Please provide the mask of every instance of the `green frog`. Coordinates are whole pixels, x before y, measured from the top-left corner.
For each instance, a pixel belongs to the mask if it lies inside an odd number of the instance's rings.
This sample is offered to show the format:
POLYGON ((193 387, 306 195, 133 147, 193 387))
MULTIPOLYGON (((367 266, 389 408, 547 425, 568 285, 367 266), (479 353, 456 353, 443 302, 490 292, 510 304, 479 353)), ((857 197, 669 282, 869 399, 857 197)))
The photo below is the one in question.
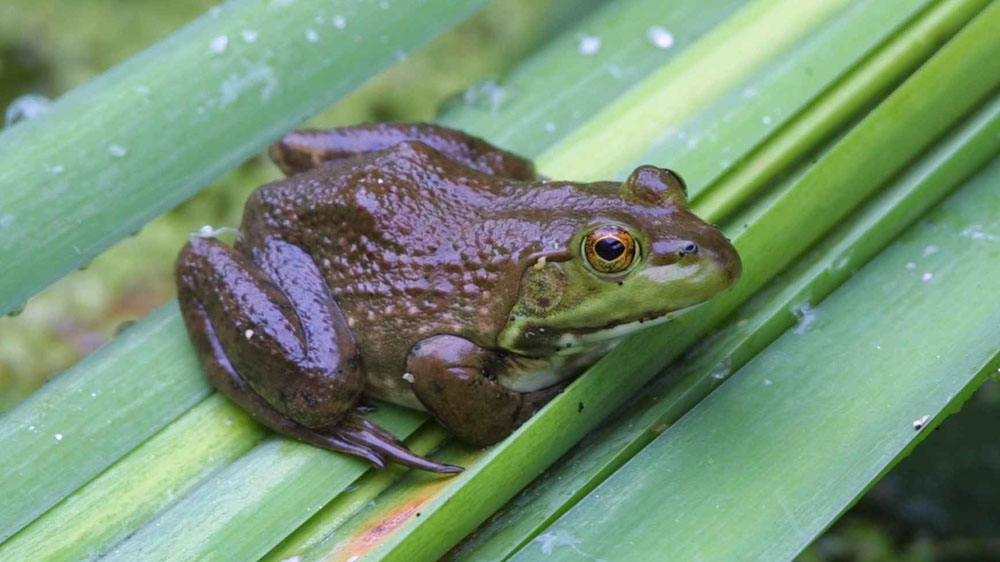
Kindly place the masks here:
POLYGON ((175 274, 184 321, 211 384, 278 433, 324 448, 360 456, 380 467, 389 461, 430 471, 455 472, 462 469, 422 458, 368 418, 364 395, 429 412, 461 440, 484 446, 501 441, 626 335, 671 318, 731 287, 741 274, 739 255, 720 231, 697 218, 687 206, 684 182, 671 170, 640 165, 624 182, 579 183, 538 178, 531 162, 462 132, 428 124, 378 123, 335 129, 292 132, 270 147, 270 155, 288 178, 261 187, 249 197, 234 246, 196 235, 181 249, 175 274))

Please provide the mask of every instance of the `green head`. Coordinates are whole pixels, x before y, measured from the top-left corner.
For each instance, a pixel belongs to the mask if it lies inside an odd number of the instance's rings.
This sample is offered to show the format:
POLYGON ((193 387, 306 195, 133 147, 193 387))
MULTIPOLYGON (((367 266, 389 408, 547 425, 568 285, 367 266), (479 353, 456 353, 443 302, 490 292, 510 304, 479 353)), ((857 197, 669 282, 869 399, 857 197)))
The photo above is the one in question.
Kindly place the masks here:
POLYGON ((732 245, 718 229, 704 222, 689 211, 683 181, 674 172, 651 166, 638 167, 621 185, 603 183, 589 185, 595 193, 587 212, 575 215, 575 230, 559 257, 535 261, 522 273, 517 300, 497 341, 501 347, 531 355, 572 354, 606 346, 631 332, 671 318, 731 287, 741 275, 741 260, 732 245))

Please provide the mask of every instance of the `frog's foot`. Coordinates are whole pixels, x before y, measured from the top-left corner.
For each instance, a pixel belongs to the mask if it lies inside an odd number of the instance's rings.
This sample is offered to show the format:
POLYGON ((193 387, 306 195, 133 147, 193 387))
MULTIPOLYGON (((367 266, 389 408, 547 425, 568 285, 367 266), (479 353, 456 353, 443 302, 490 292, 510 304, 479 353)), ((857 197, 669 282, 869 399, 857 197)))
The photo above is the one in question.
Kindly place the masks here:
POLYGON ((388 149, 405 141, 416 141, 427 145, 454 161, 485 173, 517 180, 532 180, 536 178, 533 164, 528 160, 498 148, 479 138, 445 127, 423 123, 412 124, 392 122, 359 125, 326 130, 302 130, 289 133, 269 147, 269 156, 288 176, 309 170, 324 162, 336 160, 388 149))
POLYGON ((475 445, 491 445, 505 438, 566 387, 567 382, 532 392, 517 392, 504 387, 496 381, 491 369, 503 364, 499 354, 485 349, 463 338, 448 335, 429 338, 415 345, 408 358, 406 379, 417 397, 438 420, 462 440, 475 445))
POLYGON ((321 430, 307 430, 309 438, 299 438, 314 445, 363 457, 379 468, 384 467, 386 460, 405 466, 438 473, 457 473, 462 471, 462 467, 438 463, 415 454, 403 443, 389 432, 363 416, 363 409, 350 413, 334 426, 321 430))
POLYGON ((314 263, 300 249, 280 241, 264 241, 254 248, 255 263, 241 253, 212 239, 194 239, 182 250, 177 267, 180 306, 190 335, 210 383, 254 416, 260 422, 278 432, 319 447, 363 457, 381 468, 388 461, 436 472, 455 472, 458 468, 427 461, 414 454, 390 434, 362 417, 357 408, 365 382, 352 338, 341 313, 331 299, 314 263))

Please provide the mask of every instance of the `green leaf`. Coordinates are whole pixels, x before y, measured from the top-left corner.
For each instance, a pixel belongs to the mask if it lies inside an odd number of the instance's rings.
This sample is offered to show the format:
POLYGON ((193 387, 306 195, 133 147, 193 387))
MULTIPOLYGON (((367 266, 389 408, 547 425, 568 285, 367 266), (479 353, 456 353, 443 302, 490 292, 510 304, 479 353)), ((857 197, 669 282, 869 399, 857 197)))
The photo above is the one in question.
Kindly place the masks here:
POLYGON ((215 9, 178 32, 87 85, 61 98, 47 114, 0 133, 0 262, 0 314, 9 311, 55 279, 90 260, 113 243, 140 229, 146 222, 189 197, 206 184, 261 150, 267 143, 354 88, 371 75, 484 4, 485 0, 427 0, 389 4, 335 0, 318 9, 312 3, 271 0, 233 0, 215 9))
POLYGON ((450 107, 439 119, 443 125, 470 130, 496 144, 519 154, 538 156, 604 108, 608 102, 622 95, 653 72, 687 52, 693 44, 702 42, 710 31, 746 4, 746 0, 706 0, 695 2, 684 0, 615 0, 607 2, 592 14, 578 20, 574 29, 554 38, 500 80, 500 85, 507 94, 502 104, 467 104, 450 107), (669 48, 654 48, 646 34, 656 26, 669 32, 673 42, 669 48), (600 48, 587 56, 579 53, 582 37, 597 37, 600 48))
POLYGON ((154 313, 70 370, 49 383, 20 405, 0 417, 0 442, 5 453, 0 456, 0 487, 4 500, 0 515, 0 538, 5 539, 73 491, 158 430, 209 395, 210 389, 202 377, 179 377, 175 373, 196 373, 198 368, 196 359, 190 351, 176 306, 171 305, 154 313))
MULTIPOLYGON (((258 443, 262 431, 217 395, 209 399, 173 305, 169 305, 60 378, 0 421, 0 448, 16 454, 1 457, 0 537, 22 530, 0 546, 0 558, 37 552, 74 559, 107 553, 120 558, 259 557, 288 535, 289 539, 267 558, 371 555, 399 559, 423 559, 442 554, 669 362, 831 229, 936 140, 997 86, 995 44, 983 38, 955 40, 856 127, 844 135, 843 126, 873 104, 986 3, 973 0, 930 4, 922 0, 832 0, 810 4, 779 0, 757 0, 734 13, 738 2, 660 2, 634 0, 609 4, 530 58, 504 82, 515 98, 501 108, 457 107, 443 121, 532 155, 551 147, 541 160, 546 174, 576 177, 616 173, 643 157, 695 173, 696 206, 708 217, 729 216, 740 208, 751 226, 731 229, 747 265, 745 279, 734 292, 682 320, 629 340, 507 441, 485 453, 450 443, 436 455, 471 467, 454 480, 400 469, 374 473, 357 461, 273 437, 258 443), (644 33, 655 24, 669 25, 678 42, 666 52, 650 45, 644 33), (589 57, 578 51, 581 36, 599 34, 602 47, 589 57), (761 193, 795 165, 798 171, 767 194, 761 193), (873 50, 897 33, 897 51, 873 50), (815 164, 800 160, 827 145, 815 164), (32 426, 62 434, 62 440, 28 429, 32 426), (164 475, 149 482, 145 473, 164 475)), ((860 264, 919 207, 929 203, 992 145, 957 139, 950 157, 907 185, 931 191, 919 197, 887 200, 884 215, 899 212, 895 220, 868 227, 875 235, 850 242, 859 254, 843 256, 860 264)), ((583 481, 502 547, 505 554, 537 534, 650 440, 630 434, 604 469, 583 481)), ((424 452, 442 441, 443 433, 420 414, 384 405, 378 420, 424 452)), ((681 377, 683 396, 669 394, 677 409, 641 418, 672 420, 717 383, 698 384, 700 374, 681 377)), ((260 147, 282 116, 270 115, 246 127, 247 153, 260 147)), ((765 298, 762 333, 776 333, 791 320, 783 309, 765 298)), ((811 285, 831 289, 838 281, 805 277, 804 285, 774 285, 779 301, 811 285)), ((754 349, 753 332, 735 334, 743 363, 754 349)), ((241 97, 234 104, 242 117, 257 120, 258 106, 241 97)), ((152 197, 127 209, 153 214, 164 199, 152 197)), ((76 258, 65 253, 48 266, 54 272, 76 258)), ((144 188, 122 184, 119 195, 144 188)), ((138 173, 125 179, 136 183, 149 178, 138 173)))
POLYGON ((220 394, 214 394, 189 410, 168 427, 151 438, 64 501, 58 507, 43 514, 2 546, 2 558, 20 560, 86 560, 100 555, 177 498, 187 493, 193 485, 238 459, 265 436, 265 430, 220 394), (192 432, 196 432, 200 438, 193 442, 186 441, 192 432))

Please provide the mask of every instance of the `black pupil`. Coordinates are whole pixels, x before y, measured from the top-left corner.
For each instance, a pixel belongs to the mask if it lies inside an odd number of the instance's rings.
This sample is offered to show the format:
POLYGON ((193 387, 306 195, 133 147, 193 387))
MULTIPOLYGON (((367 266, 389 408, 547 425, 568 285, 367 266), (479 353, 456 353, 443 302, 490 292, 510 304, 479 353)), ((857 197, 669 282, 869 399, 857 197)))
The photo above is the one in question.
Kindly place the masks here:
POLYGON ((625 250, 624 244, 616 238, 606 237, 597 241, 595 245, 595 252, 603 259, 607 261, 613 261, 621 256, 625 250))

